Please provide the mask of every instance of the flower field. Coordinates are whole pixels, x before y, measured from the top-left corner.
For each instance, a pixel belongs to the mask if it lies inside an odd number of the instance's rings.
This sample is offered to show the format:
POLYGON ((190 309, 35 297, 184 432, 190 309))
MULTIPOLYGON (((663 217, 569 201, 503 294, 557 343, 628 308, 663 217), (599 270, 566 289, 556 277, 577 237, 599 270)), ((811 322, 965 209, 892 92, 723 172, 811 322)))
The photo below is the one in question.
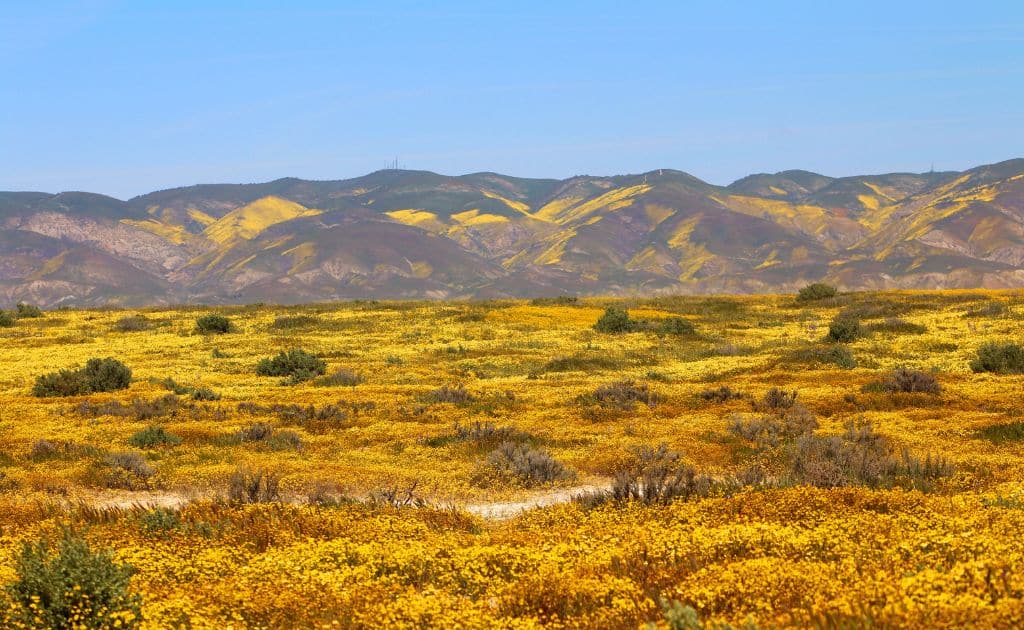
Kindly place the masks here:
MULTIPOLYGON (((47 601, 19 599, 27 544, 73 536, 132 570, 128 592, 139 604, 109 614, 107 626, 216 628, 305 627, 459 627, 718 628, 1015 627, 1024 624, 1024 349, 1024 296, 1015 291, 944 291, 785 296, 451 302, 361 302, 315 305, 121 310, 54 310, 0 328, 0 585, 0 626, 44 626, 47 601)), ((100 628, 80 610, 71 625, 100 628)))

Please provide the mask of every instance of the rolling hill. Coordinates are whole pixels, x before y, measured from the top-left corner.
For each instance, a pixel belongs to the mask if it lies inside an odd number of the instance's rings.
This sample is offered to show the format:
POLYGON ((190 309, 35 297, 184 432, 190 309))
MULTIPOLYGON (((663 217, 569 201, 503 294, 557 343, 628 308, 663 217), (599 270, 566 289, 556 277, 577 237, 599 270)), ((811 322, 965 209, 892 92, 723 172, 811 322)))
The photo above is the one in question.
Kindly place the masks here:
POLYGON ((44 305, 290 302, 342 299, 512 297, 562 294, 750 293, 788 291, 821 279, 847 289, 1024 287, 1024 160, 1017 159, 960 172, 903 173, 835 178, 800 170, 751 175, 726 186, 714 186, 683 172, 665 169, 629 176, 526 179, 485 172, 453 177, 423 171, 385 170, 349 180, 313 181, 287 178, 260 184, 201 185, 154 192, 125 201, 90 193, 0 192, 0 303, 24 300, 44 305))

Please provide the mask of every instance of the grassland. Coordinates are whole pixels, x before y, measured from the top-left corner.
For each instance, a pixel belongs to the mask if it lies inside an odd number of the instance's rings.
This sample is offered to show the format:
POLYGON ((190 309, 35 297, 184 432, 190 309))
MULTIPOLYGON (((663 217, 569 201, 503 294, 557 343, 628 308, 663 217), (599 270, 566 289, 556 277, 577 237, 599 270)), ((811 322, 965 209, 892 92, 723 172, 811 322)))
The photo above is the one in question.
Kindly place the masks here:
MULTIPOLYGON (((1010 627, 1024 623, 1024 458, 1024 404, 1020 374, 976 372, 970 367, 984 344, 1024 340, 1024 296, 1015 291, 857 293, 800 302, 791 296, 557 300, 449 303, 387 302, 151 310, 58 310, 0 327, 0 584, 14 584, 23 543, 74 533, 135 569, 130 588, 142 598, 141 617, 120 619, 150 627, 640 627, 649 622, 680 628, 751 624, 760 627, 1010 627), (106 357, 117 358, 133 371, 129 388, 62 398, 32 395, 38 376, 106 357), (257 374, 260 361, 298 347, 324 362, 324 373, 304 372, 295 378, 257 374), (608 307, 625 308, 633 325, 618 333, 593 329, 608 307), (230 319, 228 333, 198 331, 195 320, 213 313, 230 319), (934 385, 929 391, 900 391, 899 367, 934 385), (836 319, 860 323, 843 344, 826 339, 836 319), (658 465, 674 491, 646 496, 658 465), (638 497, 624 497, 632 474, 638 497)), ((0 602, 9 626, 24 618, 8 590, 0 602)))

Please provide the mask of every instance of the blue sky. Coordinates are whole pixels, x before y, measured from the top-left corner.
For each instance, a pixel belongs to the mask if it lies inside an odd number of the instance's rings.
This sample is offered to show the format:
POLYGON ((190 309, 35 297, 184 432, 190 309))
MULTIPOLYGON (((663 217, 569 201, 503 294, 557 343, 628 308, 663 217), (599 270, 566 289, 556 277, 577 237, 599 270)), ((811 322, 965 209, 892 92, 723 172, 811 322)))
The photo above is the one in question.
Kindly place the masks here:
POLYGON ((831 175, 957 169, 1024 155, 1024 3, 1018 2, 572 2, 190 2, 22 2, 3 7, 0 22, 0 190, 90 190, 124 198, 156 189, 196 183, 264 181, 286 176, 320 179, 348 178, 378 169, 395 155, 406 167, 455 174, 487 170, 522 176, 560 177, 678 168, 717 184, 754 172, 803 168, 831 175))

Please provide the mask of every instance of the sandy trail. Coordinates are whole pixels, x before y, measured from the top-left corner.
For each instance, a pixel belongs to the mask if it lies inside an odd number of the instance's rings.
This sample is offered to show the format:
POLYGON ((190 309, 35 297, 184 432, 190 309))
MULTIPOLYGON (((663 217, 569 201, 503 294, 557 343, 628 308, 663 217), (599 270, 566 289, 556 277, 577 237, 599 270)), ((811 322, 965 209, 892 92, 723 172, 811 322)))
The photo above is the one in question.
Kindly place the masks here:
MULTIPOLYGON (((556 488, 530 493, 517 500, 469 503, 460 507, 467 512, 488 520, 505 520, 510 519, 527 510, 555 505, 569 502, 579 495, 603 491, 610 489, 611 481, 601 479, 570 487, 556 488)), ((197 493, 166 491, 136 491, 132 492, 99 493, 77 498, 70 502, 84 504, 97 509, 151 509, 155 508, 174 509, 182 507, 193 501, 208 498, 197 493)), ((294 503, 304 502, 296 499, 294 503)))
POLYGON ((612 483, 601 481, 565 488, 560 488, 533 493, 518 501, 476 503, 465 505, 463 509, 472 514, 490 520, 508 520, 527 510, 570 502, 579 495, 608 490, 612 483))

